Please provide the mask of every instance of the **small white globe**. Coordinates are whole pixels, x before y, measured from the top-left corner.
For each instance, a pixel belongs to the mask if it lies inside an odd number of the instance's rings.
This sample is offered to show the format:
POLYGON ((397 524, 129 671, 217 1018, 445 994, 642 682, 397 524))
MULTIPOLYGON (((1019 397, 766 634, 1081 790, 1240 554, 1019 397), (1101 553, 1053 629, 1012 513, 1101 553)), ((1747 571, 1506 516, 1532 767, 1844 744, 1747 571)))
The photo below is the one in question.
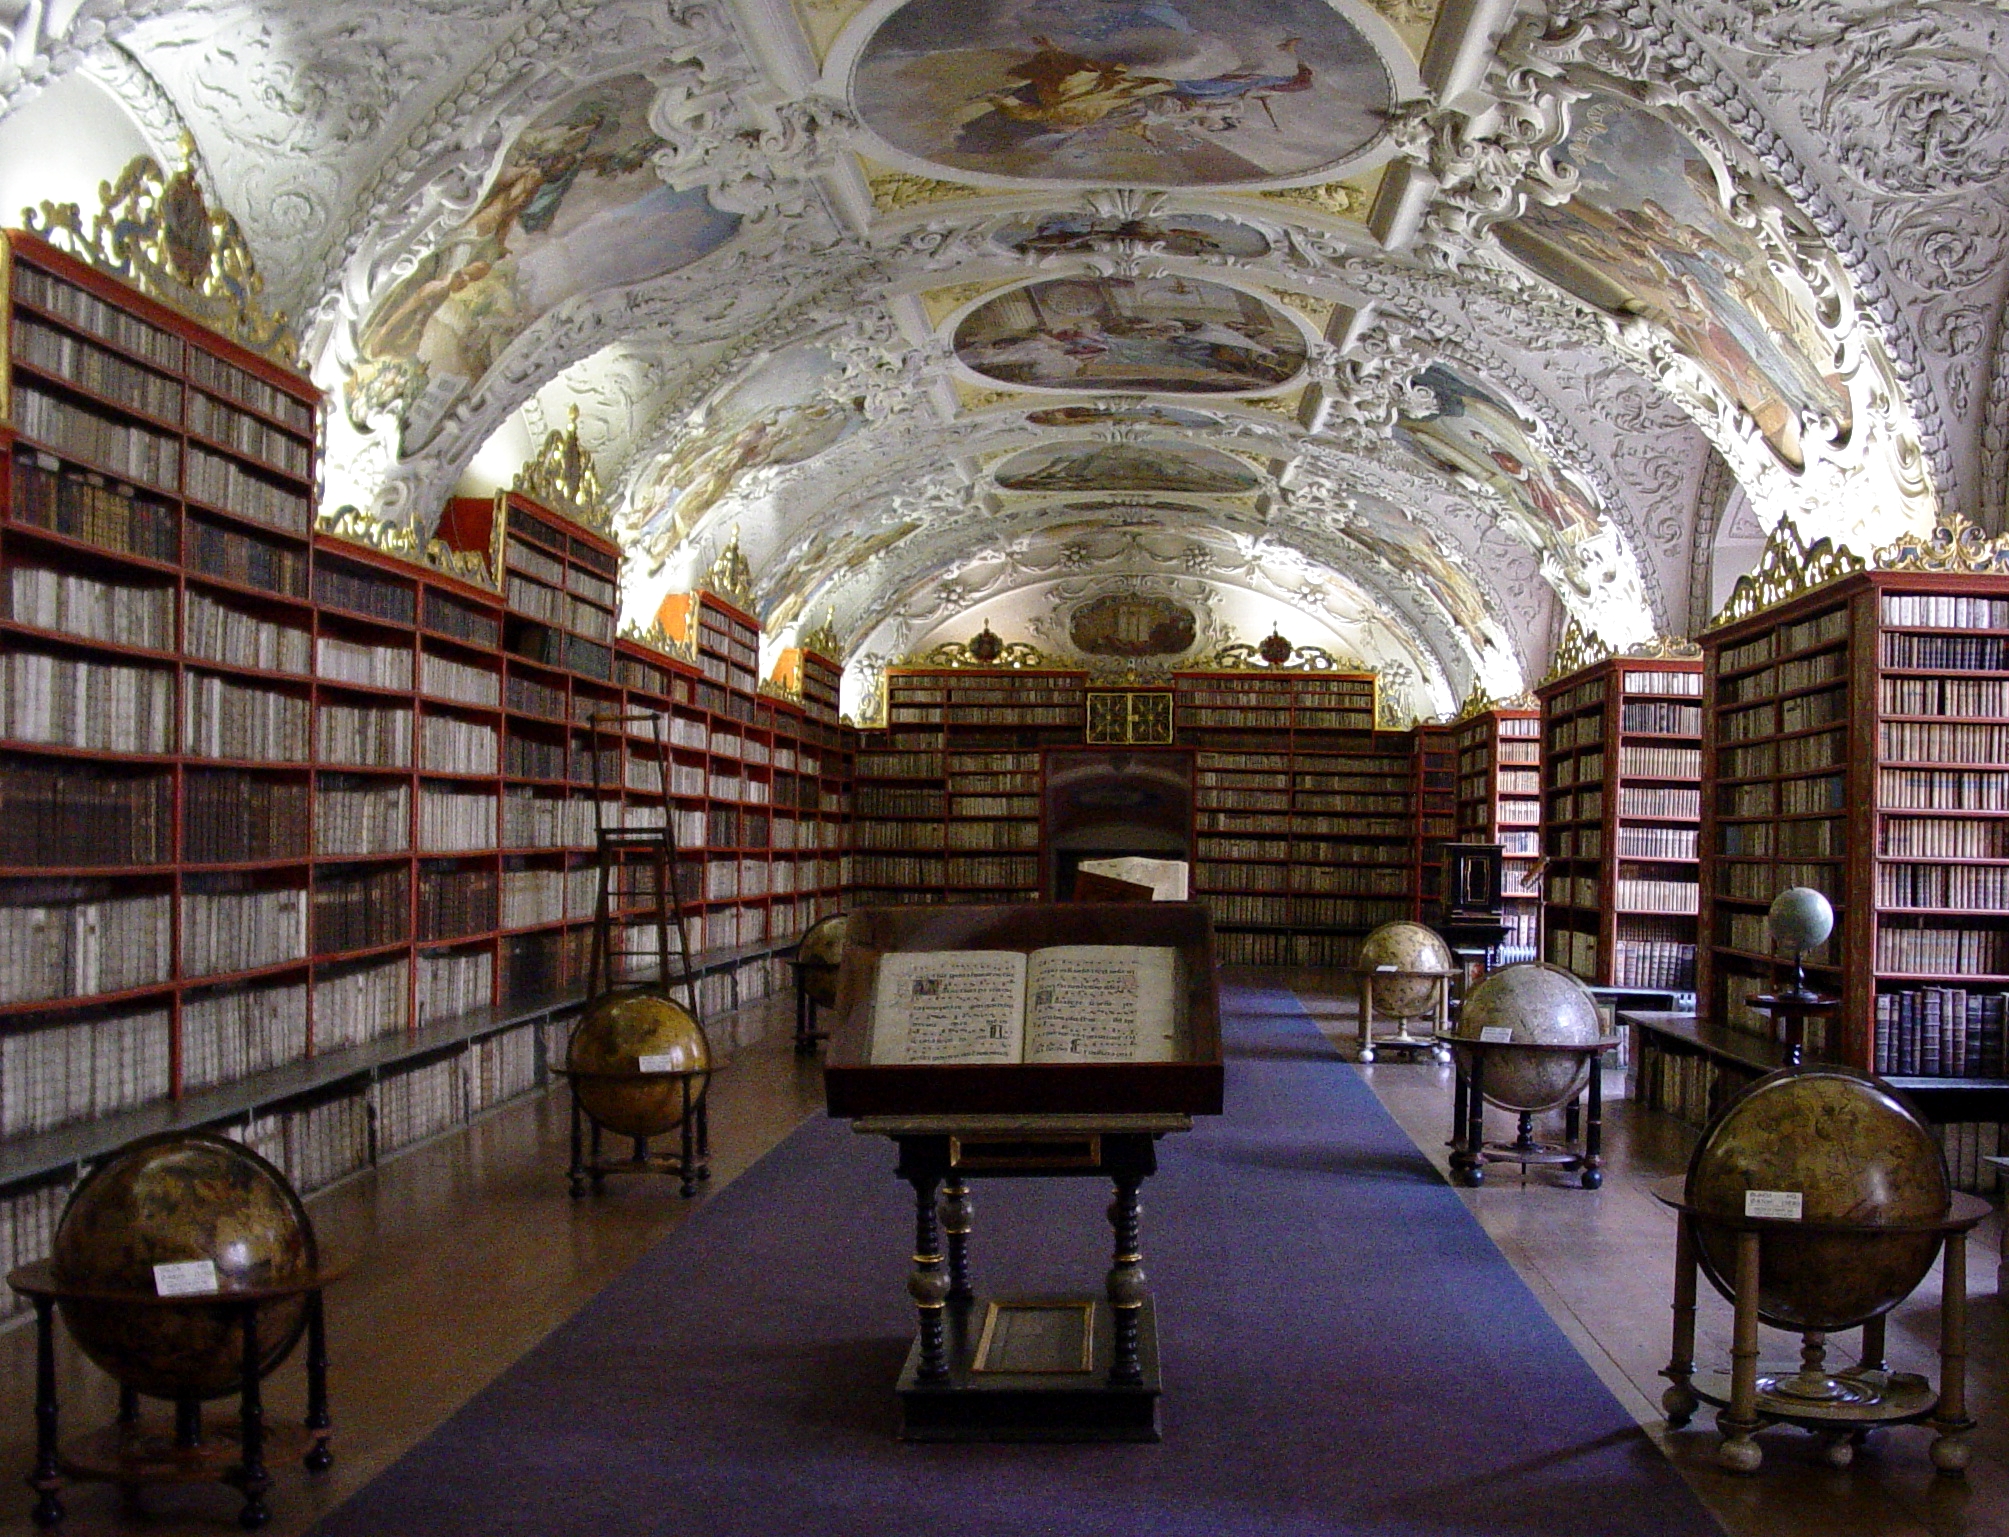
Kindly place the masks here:
POLYGON ((1834 912, 1828 899, 1820 891, 1807 887, 1793 887, 1779 893, 1770 906, 1767 923, 1771 938, 1798 954, 1814 949, 1829 937, 1834 927, 1834 912))

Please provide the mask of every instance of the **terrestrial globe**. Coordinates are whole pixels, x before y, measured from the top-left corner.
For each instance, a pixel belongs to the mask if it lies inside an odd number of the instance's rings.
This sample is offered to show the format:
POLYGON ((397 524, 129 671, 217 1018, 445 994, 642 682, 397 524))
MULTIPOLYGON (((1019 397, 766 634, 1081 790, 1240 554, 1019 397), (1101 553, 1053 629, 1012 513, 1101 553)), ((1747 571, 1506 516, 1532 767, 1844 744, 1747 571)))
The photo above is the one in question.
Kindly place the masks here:
POLYGON ((683 1007, 655 993, 639 989, 618 989, 591 1001, 569 1039, 568 1066, 578 1103, 598 1126, 619 1135, 646 1138, 665 1134, 681 1124, 686 1104, 682 1080, 664 1074, 694 1074, 690 1098, 693 1109, 708 1085, 711 1062, 708 1041, 700 1025, 683 1007))
MULTIPOLYGON (((1380 966, 1393 966, 1399 971, 1433 971, 1449 973, 1455 964, 1448 943, 1432 929, 1418 922, 1398 921, 1380 925, 1362 943, 1357 964, 1361 970, 1372 970, 1380 966)), ((1444 981, 1398 977, 1376 978, 1373 991, 1376 1010, 1398 1020, 1435 1014, 1444 981)))
POLYGON ((838 976, 848 925, 848 916, 839 913, 821 920, 809 929, 801 940, 797 955, 804 990, 820 1007, 835 1008, 838 976))
MULTIPOLYGON (((1685 1197, 1697 1212, 1741 1219, 1747 1190, 1799 1193, 1804 1222, 1844 1221, 1861 1227, 1845 1234, 1768 1228, 1760 1239, 1759 1314, 1765 1322, 1783 1328, 1832 1332, 1853 1327, 1887 1311, 1911 1293, 1930 1270, 1942 1242, 1939 1233, 1877 1232, 1877 1226, 1940 1220, 1950 1208, 1950 1185, 1940 1142, 1914 1109, 1888 1087, 1855 1069, 1827 1064, 1776 1071, 1753 1084, 1711 1123, 1690 1158, 1685 1197)), ((1724 1297, 1733 1295, 1735 1233, 1705 1220, 1695 1223, 1701 1267, 1724 1297)))
POLYGON ((1767 920, 1768 933, 1774 941, 1787 947, 1797 955, 1816 948, 1828 938, 1834 927, 1834 910, 1825 895, 1813 888, 1793 887, 1780 892, 1770 905, 1767 920))
MULTIPOLYGON (((271 1163, 235 1141, 207 1132, 174 1132, 137 1140, 94 1169, 72 1192, 53 1240, 52 1261, 56 1282, 65 1288, 153 1296, 156 1264, 210 1260, 224 1289, 273 1287, 309 1281, 317 1272, 318 1250, 312 1223, 284 1176, 271 1163)), ((66 1298, 58 1303, 67 1326, 83 1352, 122 1385, 149 1396, 171 1399, 210 1399, 238 1392, 243 1380, 243 1331, 236 1310, 212 1304, 164 1307, 143 1302, 66 1298)), ((277 1366, 296 1344, 305 1326, 308 1301, 303 1295, 265 1303, 258 1314, 263 1376, 277 1366)))
MULTIPOLYGON (((1514 1043, 1548 1046, 1587 1045, 1600 1039, 1604 1030, 1591 993, 1573 973, 1544 962, 1526 962, 1492 971, 1466 995, 1454 1034, 1462 1038, 1480 1041, 1487 1030, 1510 1029, 1514 1043)), ((1484 1070, 1484 1098, 1505 1110, 1534 1113, 1551 1110, 1575 1098, 1584 1088, 1590 1072, 1589 1053, 1499 1049, 1488 1052, 1484 1070)))

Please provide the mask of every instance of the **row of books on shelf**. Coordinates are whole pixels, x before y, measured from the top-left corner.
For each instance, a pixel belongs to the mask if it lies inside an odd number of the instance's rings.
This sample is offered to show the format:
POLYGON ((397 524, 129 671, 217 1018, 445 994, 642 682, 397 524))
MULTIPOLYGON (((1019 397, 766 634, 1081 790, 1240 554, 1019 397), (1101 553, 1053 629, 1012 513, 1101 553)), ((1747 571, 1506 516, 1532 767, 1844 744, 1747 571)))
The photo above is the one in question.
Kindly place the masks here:
POLYGON ((1882 821, 1877 852, 1888 857, 1935 858, 2009 858, 2009 824, 1997 819, 1885 817, 1882 821))
POLYGON ((1356 966, 1363 934, 1281 933, 1230 929, 1217 932, 1214 939, 1216 961, 1221 965, 1231 965, 1344 970, 1356 966))
POLYGON ((1955 594, 1906 594, 1884 593, 1881 604, 1883 622, 1888 625, 1959 629, 2009 629, 2009 599, 1955 594))
POLYGON ((1677 915, 1697 913, 1699 909, 1699 885, 1693 881, 1642 879, 1620 877, 1614 881, 1614 898, 1618 910, 1627 912, 1677 915))
POLYGON ((2001 763, 2009 760, 2009 724, 1885 722, 1880 725, 1880 750, 1884 759, 1947 763, 2001 763))
POLYGON ((1696 943, 1677 940, 1614 938, 1612 952, 1614 985, 1622 987, 1662 989, 1680 992, 1693 991, 1695 984, 1696 943))
POLYGON ((1888 632, 1883 637, 1883 665, 1892 668, 1956 671, 2009 671, 2009 637, 1923 634, 1888 632))
POLYGON ((2009 972, 2009 931, 1975 928, 1909 928, 1884 924, 1876 932, 1875 969, 1884 973, 1951 975, 2001 975, 2009 972))
POLYGON ((1727 749, 1719 753, 1718 774, 1727 779, 1766 777, 1781 773, 1789 775, 1805 774, 1842 765, 1848 758, 1845 732, 1836 730, 1727 749))
POLYGON ((1841 686, 1813 692, 1797 694, 1775 703, 1770 701, 1721 713, 1717 718, 1719 737, 1725 741, 1752 741, 1779 734, 1800 732, 1843 721, 1846 715, 1847 693, 1841 686))
POLYGON ((1296 895, 1268 895, 1202 892, 1196 898, 1206 903, 1216 924, 1241 924, 1310 928, 1369 928, 1408 917, 1409 903, 1406 897, 1394 900, 1296 895))
MULTIPOLYGON (((19 624, 121 646, 171 651, 175 646, 174 589, 166 586, 140 586, 103 582, 78 574, 29 563, 16 563, 6 571, 6 616, 19 624)), ((197 612, 198 600, 203 606, 203 617, 218 607, 199 592, 190 592, 190 641, 210 640, 197 612)), ((293 670, 305 670, 304 656, 293 670)))
POLYGON ((1627 700, 1622 706, 1621 729, 1627 733, 1636 733, 1699 736, 1701 732, 1701 706, 1668 702, 1627 700))
POLYGON ((2005 1061, 2005 995, 1937 987, 1878 992, 1874 1009, 1873 1068, 1881 1075, 2000 1079, 2009 1075, 2009 1061, 2005 1061))
POLYGON ((1841 890, 1842 870, 1840 864, 1793 860, 1765 863, 1726 860, 1716 868, 1717 894, 1749 901, 1769 903, 1781 890, 1796 886, 1803 886, 1825 891, 1841 890))
POLYGON ((1964 909, 2009 912, 2009 865, 1950 865, 1938 863, 1878 863, 1876 877, 1879 907, 1964 909))
POLYGON ((1840 817, 1803 818, 1781 822, 1745 822, 1723 821, 1718 824, 1718 852, 1730 857, 1822 857, 1844 853, 1847 841, 1845 820, 1840 817))
POLYGON ((1604 773, 1604 752, 1600 749, 1571 756, 1566 754, 1557 757, 1548 767, 1549 784, 1554 787, 1564 787, 1574 784, 1595 784, 1602 780, 1604 773))
POLYGON ((1697 820, 1700 815, 1700 789, 1664 787, 1658 788, 1627 786, 1619 789, 1618 812, 1622 818, 1697 820))
POLYGON ((1878 804, 1885 809, 1915 809, 1981 811, 2009 811, 2009 770, 1884 768, 1878 772, 1878 804))
POLYGON ((1682 696, 1698 698, 1702 695, 1702 675, 1699 669, 1679 670, 1630 668, 1622 670, 1622 692, 1626 694, 1644 694, 1682 696))
POLYGON ((2009 682, 2001 679, 1969 679, 1926 677, 1886 676, 1880 682, 1880 703, 1885 715, 1996 717, 2009 716, 2009 682))

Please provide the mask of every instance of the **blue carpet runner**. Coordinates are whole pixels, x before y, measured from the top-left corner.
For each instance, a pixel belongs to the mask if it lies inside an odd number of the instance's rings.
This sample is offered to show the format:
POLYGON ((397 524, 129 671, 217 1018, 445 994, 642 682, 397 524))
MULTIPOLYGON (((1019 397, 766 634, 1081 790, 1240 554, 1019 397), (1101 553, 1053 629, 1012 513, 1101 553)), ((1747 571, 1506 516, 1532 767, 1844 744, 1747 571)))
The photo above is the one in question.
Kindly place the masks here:
MULTIPOLYGON (((1714 1522, 1562 1335, 1465 1208, 1285 991, 1224 990, 1228 1115, 1161 1144, 1162 1172, 1145 1186, 1145 1261, 1161 1324, 1165 1442, 1147 1446, 918 1446, 896 1442, 892 1387, 913 1333, 904 1291, 912 1196, 892 1178, 892 1145, 820 1119, 803 1126, 410 1453, 321 1522, 316 1537, 640 1537, 821 1537, 1335 1537, 1530 1537, 1718 1534, 1714 1522)), ((1107 1262, 1106 1186, 1086 1179, 979 1182, 973 1257, 978 1292, 1098 1291, 1107 1262)), ((1558 1204, 1597 1197, 1557 1188, 1558 1204)))

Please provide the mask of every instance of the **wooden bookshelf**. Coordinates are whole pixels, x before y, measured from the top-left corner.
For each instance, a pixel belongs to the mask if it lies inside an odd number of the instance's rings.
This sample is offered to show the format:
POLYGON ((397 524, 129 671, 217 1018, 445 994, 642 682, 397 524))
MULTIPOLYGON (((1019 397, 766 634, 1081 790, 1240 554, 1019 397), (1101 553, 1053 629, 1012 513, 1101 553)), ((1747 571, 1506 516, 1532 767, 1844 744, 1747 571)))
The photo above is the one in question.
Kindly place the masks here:
POLYGON ((1542 888, 1537 874, 1541 861, 1541 711, 1493 706, 1461 719, 1452 730, 1457 759, 1456 825, 1458 841, 1501 844, 1503 851, 1502 893, 1508 958, 1533 959, 1537 953, 1542 888))
POLYGON ((1701 661, 1687 659, 1618 657, 1596 662, 1541 687, 1544 872, 1542 931, 1543 957, 1598 985, 1692 989, 1696 927, 1697 838, 1700 821, 1701 661))
POLYGON ((1416 808, 1416 834, 1413 919, 1427 923, 1436 921, 1442 878, 1442 846, 1457 836, 1457 752, 1455 731, 1448 724, 1426 723, 1416 726, 1414 803, 1416 808))
POLYGON ((1835 936, 1808 960, 1813 983, 1843 999, 1812 1049, 1918 1089, 1953 1083, 2009 1088, 2003 1053, 2002 1003, 2009 981, 2009 732, 2009 576, 1874 570, 1847 576, 1707 636, 1707 754, 1712 790, 1703 825, 1702 999, 1709 1016, 1742 1031, 1768 1030, 1744 1001, 1777 981, 1764 915, 1778 889, 1810 885, 1828 895, 1838 914, 1835 936))

